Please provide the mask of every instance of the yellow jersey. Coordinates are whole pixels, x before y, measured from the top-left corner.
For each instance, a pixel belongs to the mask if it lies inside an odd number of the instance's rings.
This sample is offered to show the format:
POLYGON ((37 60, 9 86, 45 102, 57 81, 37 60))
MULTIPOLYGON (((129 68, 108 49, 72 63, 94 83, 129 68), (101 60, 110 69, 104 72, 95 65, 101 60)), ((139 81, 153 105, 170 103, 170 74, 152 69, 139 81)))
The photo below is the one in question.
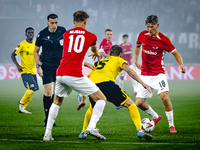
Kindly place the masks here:
POLYGON ((21 67, 23 67, 23 71, 19 73, 21 74, 26 73, 30 73, 35 75, 36 73, 35 63, 34 54, 35 41, 34 41, 31 43, 29 43, 25 40, 20 43, 19 43, 17 47, 15 48, 14 52, 17 56, 20 53, 21 64, 20 62, 21 67))
POLYGON ((110 56, 110 57, 103 59, 102 59, 95 64, 95 70, 92 70, 89 74, 89 79, 93 81, 95 83, 99 83, 108 81, 112 81, 115 82, 115 78, 120 74, 123 69, 122 70, 122 66, 124 63, 128 64, 127 61, 120 57, 116 56, 110 56))

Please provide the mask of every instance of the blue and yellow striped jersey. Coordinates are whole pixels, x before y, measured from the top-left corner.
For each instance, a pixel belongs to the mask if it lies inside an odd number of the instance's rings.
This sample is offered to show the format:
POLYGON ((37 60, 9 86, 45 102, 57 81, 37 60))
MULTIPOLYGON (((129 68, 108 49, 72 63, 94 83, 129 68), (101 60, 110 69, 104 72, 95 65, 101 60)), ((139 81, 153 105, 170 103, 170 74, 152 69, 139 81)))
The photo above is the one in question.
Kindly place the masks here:
POLYGON ((14 52, 17 56, 20 53, 21 64, 20 62, 21 67, 23 67, 23 71, 19 73, 21 74, 26 73, 30 73, 34 75, 36 74, 35 64, 34 53, 35 41, 34 41, 31 43, 29 43, 25 40, 20 43, 19 43, 17 47, 15 48, 14 52))
POLYGON ((89 74, 89 79, 93 81, 95 83, 99 83, 108 81, 112 81, 115 82, 115 78, 120 74, 123 69, 122 70, 122 66, 124 63, 129 64, 123 58, 116 56, 110 56, 110 57, 103 59, 102 59, 95 64, 95 70, 92 70, 89 74))

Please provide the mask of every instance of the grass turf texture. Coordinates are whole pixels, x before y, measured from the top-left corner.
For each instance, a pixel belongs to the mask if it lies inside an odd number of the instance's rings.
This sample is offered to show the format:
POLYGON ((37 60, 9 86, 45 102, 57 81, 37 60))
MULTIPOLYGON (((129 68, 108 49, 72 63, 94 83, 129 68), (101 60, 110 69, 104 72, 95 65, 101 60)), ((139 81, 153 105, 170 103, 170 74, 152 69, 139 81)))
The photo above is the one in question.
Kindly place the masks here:
MULTIPOLYGON (((175 125, 178 132, 177 134, 170 134, 169 132, 167 119, 165 115, 163 103, 159 98, 155 91, 152 98, 147 100, 154 110, 159 113, 162 117, 161 121, 157 125, 156 129, 151 133, 153 136, 153 140, 149 142, 143 139, 141 140, 137 138, 135 127, 130 118, 128 110, 125 107, 117 111, 112 103, 107 103, 102 116, 96 127, 100 129, 100 133, 108 139, 102 142, 95 139, 94 137, 88 136, 86 140, 79 140, 78 137, 81 131, 85 113, 89 106, 88 99, 87 101, 87 105, 79 111, 75 110, 78 104, 77 99, 77 93, 73 92, 69 97, 65 99, 60 109, 56 122, 58 126, 53 128, 52 134, 55 141, 49 142, 44 142, 42 141, 45 128, 43 127, 44 113, 42 101, 43 95, 43 87, 39 80, 40 90, 35 93, 32 100, 26 109, 33 114, 22 114, 18 113, 18 108, 17 103, 21 98, 26 90, 23 86, 22 81, 18 80, 10 81, 0 81, 0 149, 30 149, 28 150, 37 149, 63 149, 124 149, 193 149, 200 149, 200 115, 199 111, 200 105, 200 81, 169 81, 170 91, 170 98, 173 104, 175 125)), ((125 80, 124 89, 135 102, 135 96, 133 95, 131 82, 125 80)), ((140 110, 141 119, 148 117, 150 117, 140 110)))

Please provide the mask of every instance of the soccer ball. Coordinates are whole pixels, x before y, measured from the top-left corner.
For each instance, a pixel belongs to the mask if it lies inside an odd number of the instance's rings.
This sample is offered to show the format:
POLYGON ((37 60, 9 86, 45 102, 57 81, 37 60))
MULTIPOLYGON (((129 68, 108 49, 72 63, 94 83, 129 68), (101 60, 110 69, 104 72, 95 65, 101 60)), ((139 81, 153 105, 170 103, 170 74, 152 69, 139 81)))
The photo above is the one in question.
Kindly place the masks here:
POLYGON ((149 133, 153 131, 154 129, 155 124, 153 120, 153 119, 148 118, 144 118, 141 122, 141 124, 142 130, 149 133))

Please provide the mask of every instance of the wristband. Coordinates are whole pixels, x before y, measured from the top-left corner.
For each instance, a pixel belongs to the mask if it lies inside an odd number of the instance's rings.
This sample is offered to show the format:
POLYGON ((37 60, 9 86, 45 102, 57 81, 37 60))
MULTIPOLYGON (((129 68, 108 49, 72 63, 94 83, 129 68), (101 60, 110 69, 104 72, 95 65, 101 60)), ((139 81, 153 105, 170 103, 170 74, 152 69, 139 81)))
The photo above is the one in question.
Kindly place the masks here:
POLYGON ((37 68, 41 67, 41 65, 39 64, 37 64, 36 67, 37 68))

